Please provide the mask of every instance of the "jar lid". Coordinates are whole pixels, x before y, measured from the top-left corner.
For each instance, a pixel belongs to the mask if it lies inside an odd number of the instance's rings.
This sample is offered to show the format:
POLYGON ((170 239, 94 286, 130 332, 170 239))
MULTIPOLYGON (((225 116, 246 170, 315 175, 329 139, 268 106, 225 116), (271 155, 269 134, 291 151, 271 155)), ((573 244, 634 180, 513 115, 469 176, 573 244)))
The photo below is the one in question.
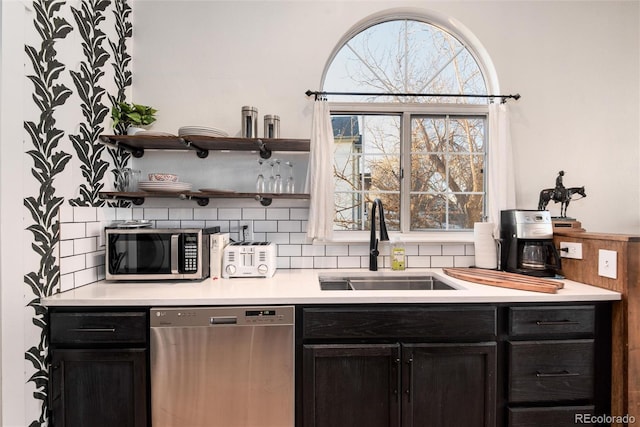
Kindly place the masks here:
POLYGON ((280 119, 278 115, 265 115, 264 118, 266 120, 274 120, 279 121, 280 119))
POLYGON ((257 107, 249 106, 243 106, 242 109, 242 111, 249 111, 256 112, 258 111, 257 107))

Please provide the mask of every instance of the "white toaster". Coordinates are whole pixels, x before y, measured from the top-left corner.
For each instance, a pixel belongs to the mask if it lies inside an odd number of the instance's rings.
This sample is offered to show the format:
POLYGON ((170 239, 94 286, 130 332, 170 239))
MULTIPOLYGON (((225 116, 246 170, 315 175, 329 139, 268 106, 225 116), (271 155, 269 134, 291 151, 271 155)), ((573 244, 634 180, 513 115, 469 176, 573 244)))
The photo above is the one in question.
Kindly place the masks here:
POLYGON ((277 255, 277 248, 276 244, 269 242, 233 242, 226 246, 224 250, 222 277, 225 278, 248 277, 272 277, 276 271, 277 255))

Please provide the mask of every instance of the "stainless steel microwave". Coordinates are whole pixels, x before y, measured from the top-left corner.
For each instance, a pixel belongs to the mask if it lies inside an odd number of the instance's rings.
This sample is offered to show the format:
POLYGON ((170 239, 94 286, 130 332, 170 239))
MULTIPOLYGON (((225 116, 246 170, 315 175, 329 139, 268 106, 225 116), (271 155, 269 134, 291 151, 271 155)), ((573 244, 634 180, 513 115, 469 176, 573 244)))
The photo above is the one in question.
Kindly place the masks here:
POLYGON ((220 230, 216 227, 209 229, 192 228, 184 229, 142 228, 132 229, 105 228, 106 242, 105 276, 107 280, 172 280, 179 279, 194 280, 207 278, 209 274, 209 235, 220 230))

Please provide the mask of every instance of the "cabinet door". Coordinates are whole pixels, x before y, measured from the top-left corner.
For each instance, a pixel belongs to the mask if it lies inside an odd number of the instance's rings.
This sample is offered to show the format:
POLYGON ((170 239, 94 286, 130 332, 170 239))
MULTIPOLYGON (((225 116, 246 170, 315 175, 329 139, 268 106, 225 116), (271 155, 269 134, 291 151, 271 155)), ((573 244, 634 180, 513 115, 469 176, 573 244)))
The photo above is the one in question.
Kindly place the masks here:
POLYGON ((459 344, 405 344, 402 348, 402 383, 403 427, 484 427, 495 426, 496 390, 496 343, 461 343, 459 344))
POLYGON ((399 427, 399 344, 378 344, 368 345, 346 344, 344 345, 303 345, 303 415, 305 427, 351 427, 356 426, 379 427, 399 427))
POLYGON ((49 394, 51 413, 51 425, 55 427, 140 427, 147 426, 146 367, 146 350, 142 349, 95 350, 75 349, 54 349, 52 353, 49 394))

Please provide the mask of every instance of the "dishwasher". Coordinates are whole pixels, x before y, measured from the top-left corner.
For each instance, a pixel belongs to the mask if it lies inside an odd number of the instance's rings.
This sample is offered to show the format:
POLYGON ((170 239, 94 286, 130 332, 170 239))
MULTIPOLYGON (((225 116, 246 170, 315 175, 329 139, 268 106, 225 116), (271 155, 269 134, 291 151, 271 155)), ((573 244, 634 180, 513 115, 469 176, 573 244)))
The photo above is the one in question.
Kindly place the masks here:
POLYGON ((151 370, 151 410, 153 427, 293 427, 294 420, 294 306, 249 306, 236 307, 151 308, 150 312, 151 370))

